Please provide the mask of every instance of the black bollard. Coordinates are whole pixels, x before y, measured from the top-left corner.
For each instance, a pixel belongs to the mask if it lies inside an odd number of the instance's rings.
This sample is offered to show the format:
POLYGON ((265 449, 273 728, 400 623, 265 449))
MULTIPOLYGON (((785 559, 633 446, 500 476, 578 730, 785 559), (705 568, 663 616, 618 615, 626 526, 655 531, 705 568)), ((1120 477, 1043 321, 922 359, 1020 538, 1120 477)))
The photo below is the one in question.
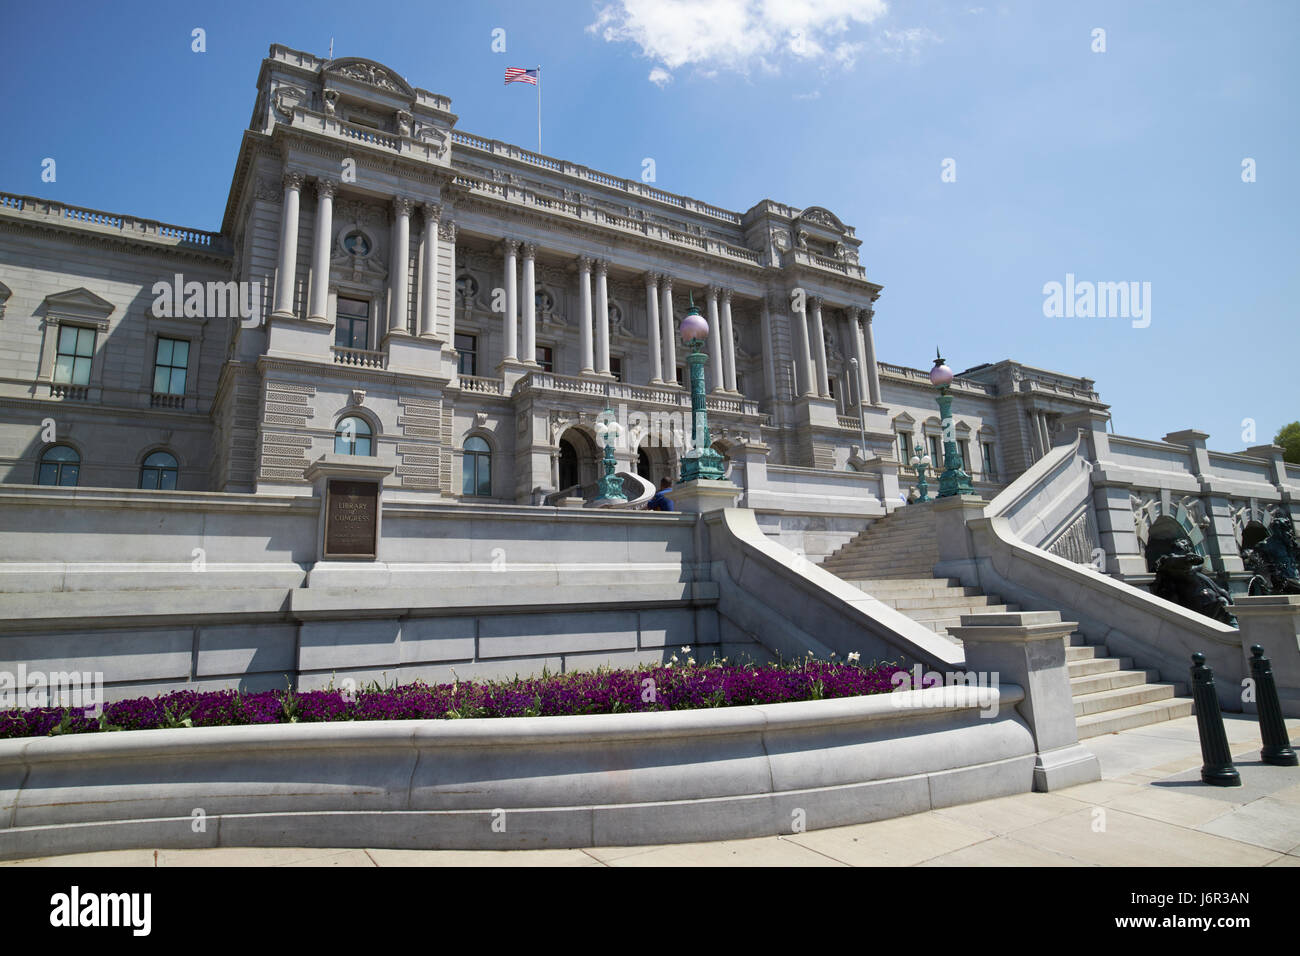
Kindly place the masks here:
POLYGON ((1256 702, 1263 746, 1261 752, 1261 760, 1266 763, 1281 766, 1298 766, 1297 754, 1291 747, 1282 712, 1270 661, 1264 654, 1262 646, 1254 644, 1251 648, 1252 658, 1250 663, 1255 685, 1256 702))
POLYGON ((1192 655, 1193 665, 1191 669, 1194 704, 1203 758, 1201 777, 1204 783, 1216 786, 1241 786, 1240 776, 1233 764, 1224 726, 1212 670, 1205 665, 1205 654, 1198 652, 1192 655))

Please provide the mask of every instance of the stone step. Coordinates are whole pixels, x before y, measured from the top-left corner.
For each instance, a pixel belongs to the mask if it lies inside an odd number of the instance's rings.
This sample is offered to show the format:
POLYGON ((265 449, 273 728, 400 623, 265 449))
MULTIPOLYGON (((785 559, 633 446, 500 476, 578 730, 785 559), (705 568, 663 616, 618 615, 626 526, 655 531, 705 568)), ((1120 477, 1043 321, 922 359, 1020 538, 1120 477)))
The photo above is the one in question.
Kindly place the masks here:
POLYGON ((1096 674, 1132 668, 1133 662, 1131 658, 1104 656, 1099 656, 1094 658, 1071 661, 1067 660, 1067 669, 1070 679, 1096 674))
POLYGON ((908 579, 899 579, 893 582, 883 581, 869 582, 856 579, 847 579, 847 583, 881 600, 900 598, 935 597, 946 596, 969 597, 979 596, 981 592, 974 588, 951 587, 940 584, 932 585, 927 582, 914 583, 908 579))
POLYGON ((1082 740, 1100 735, 1188 716, 1194 712, 1191 698, 1173 697, 1165 699, 1078 717, 1076 721, 1078 738, 1082 740))
POLYGON ((1066 647, 1066 662, 1086 660, 1108 656, 1105 646, 1083 645, 1066 647))
POLYGON ((915 597, 872 595, 898 610, 926 609, 986 608, 997 604, 1000 608, 1005 609, 994 597, 983 595, 945 594, 915 597))
POLYGON ((822 566, 842 577, 869 578, 888 576, 899 577, 922 577, 929 574, 938 559, 927 556, 922 558, 903 557, 891 558, 874 558, 842 563, 824 562, 822 566))
POLYGON ((1076 718, 1173 698, 1178 694, 1181 685, 1169 683, 1147 683, 1132 686, 1098 692, 1075 697, 1073 703, 1076 718))
MULTIPOLYGON (((910 578, 853 578, 853 583, 865 590, 874 587, 882 587, 887 588, 911 585, 926 587, 938 587, 957 588, 961 587, 959 578, 942 578, 922 575, 910 578)), ((973 588, 969 590, 975 593, 982 593, 973 588)))
POLYGON ((1122 669, 1088 675, 1070 679, 1071 697, 1077 697, 1098 692, 1143 684, 1159 682, 1159 672, 1155 670, 1132 670, 1122 669))

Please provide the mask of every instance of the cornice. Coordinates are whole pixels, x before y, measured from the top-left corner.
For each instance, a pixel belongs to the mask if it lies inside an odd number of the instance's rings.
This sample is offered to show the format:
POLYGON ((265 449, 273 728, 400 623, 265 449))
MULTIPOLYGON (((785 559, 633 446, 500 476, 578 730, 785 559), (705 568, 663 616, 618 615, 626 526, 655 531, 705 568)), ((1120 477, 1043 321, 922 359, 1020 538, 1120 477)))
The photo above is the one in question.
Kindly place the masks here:
POLYGON ((0 230, 13 233, 36 232, 58 236, 60 240, 83 246, 114 245, 131 252, 213 263, 230 268, 233 262, 233 254, 229 251, 207 251, 202 248, 169 243, 165 241, 152 241, 136 236, 122 235, 79 228, 76 219, 48 221, 10 215, 0 208, 0 230))

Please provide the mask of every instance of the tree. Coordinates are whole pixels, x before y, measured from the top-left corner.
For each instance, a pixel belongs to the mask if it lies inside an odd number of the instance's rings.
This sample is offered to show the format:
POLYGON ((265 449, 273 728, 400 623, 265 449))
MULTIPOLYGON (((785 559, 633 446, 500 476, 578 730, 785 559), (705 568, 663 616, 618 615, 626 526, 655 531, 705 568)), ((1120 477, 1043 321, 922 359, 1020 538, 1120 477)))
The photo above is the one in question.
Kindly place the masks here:
POLYGON ((1283 458, 1286 462, 1300 464, 1300 421, 1296 421, 1282 427, 1274 438, 1273 443, 1284 448, 1283 458))

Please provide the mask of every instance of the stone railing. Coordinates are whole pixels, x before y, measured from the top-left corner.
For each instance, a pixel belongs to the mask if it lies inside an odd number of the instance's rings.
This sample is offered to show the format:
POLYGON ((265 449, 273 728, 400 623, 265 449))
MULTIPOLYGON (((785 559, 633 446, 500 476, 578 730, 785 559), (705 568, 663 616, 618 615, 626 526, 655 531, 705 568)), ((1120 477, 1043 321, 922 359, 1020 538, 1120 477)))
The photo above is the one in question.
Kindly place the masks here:
POLYGON ((64 400, 85 401, 88 397, 88 387, 84 386, 58 383, 49 383, 49 397, 64 400))
POLYGON ((150 404, 152 408, 183 409, 185 404, 185 396, 177 394, 157 393, 151 393, 150 404))
POLYGON ((334 364, 361 367, 382 369, 386 367, 386 357, 384 352, 372 350, 358 349, 336 346, 331 346, 334 364))
POLYGON ((113 230, 128 238, 152 238, 190 246, 201 247, 224 255, 228 247, 220 233, 204 231, 157 221, 65 204, 57 201, 15 194, 0 193, 0 211, 7 211, 46 220, 53 220, 113 230))
POLYGON ((369 144, 389 149, 398 149, 400 144, 399 138, 375 129, 343 122, 339 122, 339 130, 345 137, 369 144))
POLYGON ((503 380, 494 378, 460 375, 459 380, 462 390, 470 392, 494 395, 502 395, 504 388, 503 380))
MULTIPOLYGON (((612 405, 622 401, 690 408, 690 394, 685 389, 636 385, 542 372, 532 372, 516 386, 522 389, 551 390, 600 397, 612 405)), ((751 399, 715 395, 706 397, 706 408, 711 412, 758 417, 758 403, 751 399)))
MULTIPOLYGON (((928 371, 900 366, 878 361, 877 365, 881 374, 905 379, 911 382, 923 385, 933 390, 928 371)), ((965 391, 977 394, 994 395, 994 386, 958 377, 954 379, 951 388, 956 391, 965 391)))
POLYGON ((840 428, 860 430, 861 424, 861 420, 857 417, 838 415, 837 421, 840 428))

